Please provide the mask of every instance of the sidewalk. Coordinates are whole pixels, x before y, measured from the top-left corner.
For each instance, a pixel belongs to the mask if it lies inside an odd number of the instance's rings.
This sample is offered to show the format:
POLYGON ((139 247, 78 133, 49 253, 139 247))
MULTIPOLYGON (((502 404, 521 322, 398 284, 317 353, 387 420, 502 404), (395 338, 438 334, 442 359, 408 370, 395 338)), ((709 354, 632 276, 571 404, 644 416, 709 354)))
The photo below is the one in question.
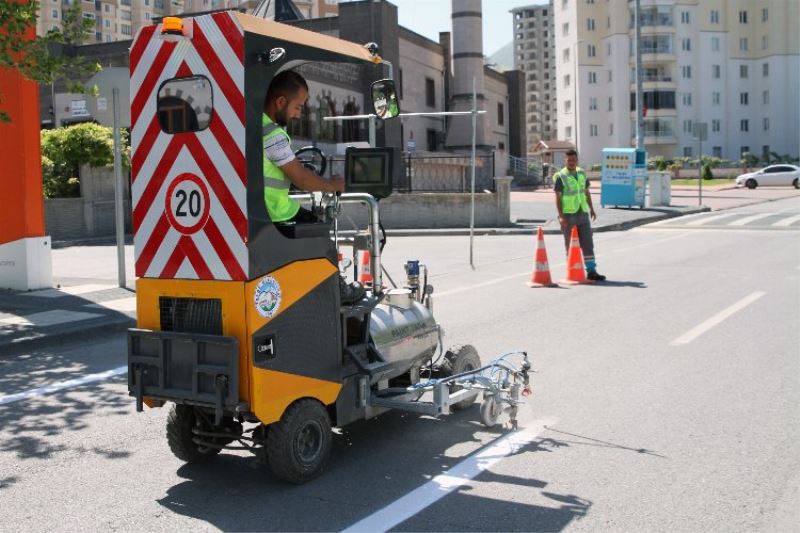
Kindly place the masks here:
MULTIPOLYGON (((54 259, 53 274, 57 288, 30 292, 0 290, 0 356, 34 350, 42 346, 96 335, 123 331, 135 325, 135 277, 133 271, 133 247, 126 245, 127 287, 121 288, 108 278, 109 264, 115 271, 117 258, 114 238, 77 242, 53 242, 53 248, 58 250, 58 260, 54 259)), ((594 227, 595 232, 623 230, 661 220, 705 211, 725 209, 797 196, 800 192, 794 189, 760 189, 703 188, 703 206, 698 205, 697 189, 692 187, 672 187, 672 206, 648 208, 601 208, 599 194, 592 196, 598 217, 594 227)), ((530 191, 511 191, 511 226, 502 228, 476 228, 475 235, 498 235, 531 234, 541 224, 546 233, 559 234, 554 196, 552 189, 530 191)), ((440 236, 469 234, 468 228, 429 230, 387 230, 387 234, 398 236, 440 236)))

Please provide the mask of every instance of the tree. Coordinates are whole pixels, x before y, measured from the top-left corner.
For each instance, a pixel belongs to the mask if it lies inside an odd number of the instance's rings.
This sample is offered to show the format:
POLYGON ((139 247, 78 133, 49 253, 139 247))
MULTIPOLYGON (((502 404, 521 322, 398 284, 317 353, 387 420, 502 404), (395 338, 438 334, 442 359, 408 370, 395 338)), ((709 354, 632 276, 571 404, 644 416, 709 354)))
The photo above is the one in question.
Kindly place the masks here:
MULTIPOLYGON (((36 14, 40 7, 38 1, 32 0, 16 1, 0 0, 0 67, 16 70, 24 77, 41 84, 48 84, 63 77, 67 82, 68 90, 72 92, 83 92, 83 87, 77 78, 95 73, 100 70, 99 64, 92 64, 82 57, 66 55, 64 51, 80 43, 94 31, 94 20, 82 17, 81 2, 73 2, 69 9, 63 11, 63 30, 52 29, 44 36, 29 40, 27 36, 36 23, 36 14)), ((0 108, 0 122, 8 122, 11 118, 0 108)), ((0 93, 0 106, 4 103, 0 93)))

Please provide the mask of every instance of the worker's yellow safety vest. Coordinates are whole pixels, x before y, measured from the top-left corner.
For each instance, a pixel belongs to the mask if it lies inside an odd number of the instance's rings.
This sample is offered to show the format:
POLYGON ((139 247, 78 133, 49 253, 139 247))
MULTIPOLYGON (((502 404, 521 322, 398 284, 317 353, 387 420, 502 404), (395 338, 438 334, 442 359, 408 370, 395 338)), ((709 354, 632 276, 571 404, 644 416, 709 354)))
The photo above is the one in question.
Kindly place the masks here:
POLYGON ((267 210, 271 220, 275 222, 285 221, 294 217, 300 208, 299 203, 288 197, 291 183, 280 168, 267 158, 266 153, 264 149, 268 140, 274 137, 283 135, 290 141, 288 134, 285 130, 271 120, 267 115, 262 114, 262 141, 263 163, 264 197, 267 210))
POLYGON ((588 203, 586 199, 587 178, 584 172, 580 167, 576 167, 576 175, 573 175, 564 167, 554 176, 554 180, 561 179, 563 186, 561 194, 562 210, 564 214, 573 214, 578 212, 579 210, 588 213, 589 212, 588 203))

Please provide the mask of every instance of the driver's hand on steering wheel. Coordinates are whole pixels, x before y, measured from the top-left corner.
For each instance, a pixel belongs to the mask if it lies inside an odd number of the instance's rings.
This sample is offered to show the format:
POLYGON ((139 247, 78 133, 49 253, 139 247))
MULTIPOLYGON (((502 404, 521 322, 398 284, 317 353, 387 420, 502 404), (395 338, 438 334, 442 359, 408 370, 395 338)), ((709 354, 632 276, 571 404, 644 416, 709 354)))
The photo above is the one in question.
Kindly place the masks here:
POLYGON ((344 192, 345 186, 345 182, 343 177, 339 175, 333 175, 328 181, 329 185, 331 188, 329 192, 344 192))

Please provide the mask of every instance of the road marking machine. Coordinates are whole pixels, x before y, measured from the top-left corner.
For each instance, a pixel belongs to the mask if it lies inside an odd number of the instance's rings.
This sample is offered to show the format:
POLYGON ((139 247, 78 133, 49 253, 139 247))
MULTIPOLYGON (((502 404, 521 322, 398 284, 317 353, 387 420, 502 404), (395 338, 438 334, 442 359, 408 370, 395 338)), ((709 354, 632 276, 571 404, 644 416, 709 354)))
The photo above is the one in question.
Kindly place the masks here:
MULTIPOLYGON (((491 427, 505 414, 514 426, 521 397, 529 394, 530 363, 525 352, 511 352, 483 366, 473 346, 443 349, 442 330, 432 316, 432 291, 425 266, 414 260, 406 263, 407 283, 402 287, 385 288, 381 261, 382 241, 378 199, 391 194, 394 148, 349 148, 345 159, 346 193, 314 198, 315 223, 273 224, 264 205, 262 109, 269 82, 277 73, 307 63, 351 63, 383 77, 385 63, 375 45, 364 46, 229 10, 181 19, 169 17, 138 32, 130 52, 132 134, 132 198, 137 289, 137 327, 128 331, 129 393, 136 398, 137 410, 171 403, 166 436, 172 452, 184 462, 204 462, 224 449, 248 449, 267 463, 277 478, 302 484, 322 472, 330 454, 333 427, 341 427, 395 408, 438 416, 470 405, 482 393, 481 421, 491 427), (351 282, 338 269, 339 247, 368 250, 373 283, 365 287, 351 282), (368 230, 354 238, 339 237, 336 222, 340 204, 350 203, 367 210, 368 230)), ((381 78, 370 87, 376 117, 389 120, 399 113, 393 80, 381 78)))

